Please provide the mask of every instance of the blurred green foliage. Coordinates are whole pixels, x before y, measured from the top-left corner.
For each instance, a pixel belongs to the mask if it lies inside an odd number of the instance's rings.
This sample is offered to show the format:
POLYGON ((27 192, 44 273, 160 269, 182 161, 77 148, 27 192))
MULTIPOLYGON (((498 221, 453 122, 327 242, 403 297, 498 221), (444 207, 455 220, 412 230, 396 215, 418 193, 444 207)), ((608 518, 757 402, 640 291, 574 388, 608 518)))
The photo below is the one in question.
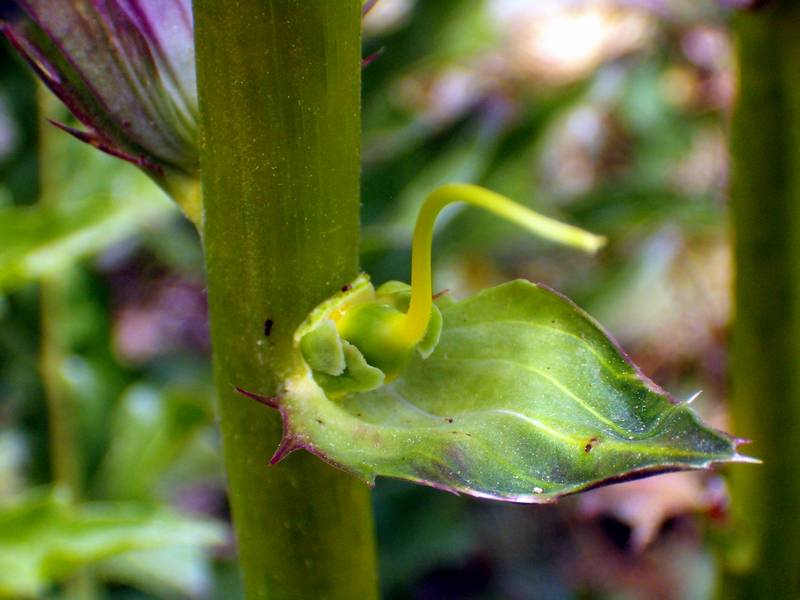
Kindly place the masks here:
MULTIPOLYGON (((659 13, 630 3, 591 2, 569 11, 550 1, 551 16, 536 13, 531 3, 494 0, 381 0, 365 23, 365 55, 382 48, 384 53, 364 71, 363 267, 375 281, 408 280, 410 225, 426 192, 447 181, 479 182, 544 212, 610 237, 610 248, 596 259, 537 243, 513 227, 479 212, 456 208, 443 215, 434 250, 438 289, 449 288, 458 297, 517 276, 540 281, 567 293, 608 326, 654 380, 681 396, 703 387, 699 409, 711 419, 724 419, 725 355, 730 270, 725 221, 726 163, 724 121, 733 87, 727 24, 711 2, 663 2, 659 13)), ((15 594, 47 588, 56 598, 70 590, 61 584, 75 567, 89 563, 90 576, 106 584, 99 598, 238 598, 230 540, 220 544, 217 525, 228 519, 213 411, 199 243, 158 190, 133 168, 70 141, 58 180, 59 201, 39 206, 39 180, 51 167, 38 163, 35 88, 28 73, 3 44, 0 71, 0 553, 25 566, 30 577, 13 581, 15 594), (55 340, 43 337, 39 278, 57 275, 66 281, 54 318, 59 355, 56 373, 78 416, 82 503, 73 505, 53 491, 45 388, 40 375, 43 347, 55 340), (182 515, 155 533, 151 526, 165 513, 182 515), (107 526, 97 528, 95 508, 106 511, 107 526), (24 514, 36 515, 38 526, 22 527, 24 514)), ((637 519, 621 519, 609 510, 586 518, 580 498, 552 507, 503 506, 461 498, 393 481, 379 481, 375 493, 383 586, 386 598, 706 598, 714 578, 715 562, 702 533, 708 525, 687 510, 664 512, 661 533, 646 550, 633 551, 628 543, 637 519)), ((668 498, 674 489, 654 491, 668 498)))
MULTIPOLYGON (((42 592, 45 585, 54 578, 62 578, 73 573, 81 566, 100 562, 105 558, 124 553, 162 547, 199 546, 222 543, 225 531, 217 524, 133 505, 87 503, 74 510, 63 496, 56 492, 48 495, 33 494, 22 500, 17 500, 12 507, 0 510, 0 594, 10 597, 33 596, 42 592)), ((105 568, 109 574, 123 569, 124 565, 118 562, 105 568)))

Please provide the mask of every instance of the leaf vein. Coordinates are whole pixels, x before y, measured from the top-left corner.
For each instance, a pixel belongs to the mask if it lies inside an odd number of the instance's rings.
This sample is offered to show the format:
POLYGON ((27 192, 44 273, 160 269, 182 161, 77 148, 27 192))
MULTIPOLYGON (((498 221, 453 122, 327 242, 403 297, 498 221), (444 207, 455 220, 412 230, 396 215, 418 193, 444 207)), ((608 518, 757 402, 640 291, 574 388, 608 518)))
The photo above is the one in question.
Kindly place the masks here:
POLYGON ((454 357, 443 358, 439 357, 431 357, 427 360, 434 360, 442 362, 464 361, 479 362, 499 362, 512 365, 534 374, 547 381, 564 394, 571 398, 587 412, 610 428, 618 434, 626 438, 631 438, 632 433, 595 409, 585 400, 566 387, 556 379, 540 370, 509 359, 500 358, 454 357))

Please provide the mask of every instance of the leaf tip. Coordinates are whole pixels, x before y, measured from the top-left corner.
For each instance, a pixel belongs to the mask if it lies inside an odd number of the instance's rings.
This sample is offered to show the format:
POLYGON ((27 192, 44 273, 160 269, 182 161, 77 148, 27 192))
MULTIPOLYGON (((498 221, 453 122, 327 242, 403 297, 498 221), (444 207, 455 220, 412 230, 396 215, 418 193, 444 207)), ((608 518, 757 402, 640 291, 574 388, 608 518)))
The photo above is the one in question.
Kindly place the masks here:
POLYGON ((733 437, 732 440, 734 448, 734 453, 729 462, 749 464, 763 464, 762 460, 758 458, 745 455, 739 452, 739 446, 746 445, 752 443, 751 439, 739 437, 733 437))
POLYGON ((683 402, 682 405, 689 405, 693 403, 702 393, 702 390, 698 390, 683 402))
POLYGON ((754 464, 759 465, 764 464, 762 460, 757 458, 741 454, 737 452, 729 462, 744 464, 754 464))

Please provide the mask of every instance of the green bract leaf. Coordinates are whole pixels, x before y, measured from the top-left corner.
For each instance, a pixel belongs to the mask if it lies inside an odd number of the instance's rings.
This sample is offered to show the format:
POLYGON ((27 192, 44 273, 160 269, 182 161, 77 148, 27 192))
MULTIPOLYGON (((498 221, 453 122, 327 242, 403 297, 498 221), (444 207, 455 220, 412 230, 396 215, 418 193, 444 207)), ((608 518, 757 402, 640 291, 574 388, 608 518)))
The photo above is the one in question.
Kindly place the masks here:
POLYGON ((73 507, 62 497, 57 494, 34 496, 10 506, 0 506, 0 597, 35 597, 51 583, 68 577, 81 567, 121 553, 136 550, 217 544, 224 541, 224 531, 221 526, 210 521, 184 517, 163 510, 123 503, 93 504, 73 507))
MULTIPOLYGON (((462 302, 438 301, 444 322, 440 341, 429 358, 416 353, 399 378, 372 391, 328 397, 304 361, 286 381, 283 397, 265 401, 282 412, 285 437, 272 462, 299 448, 305 449, 371 483, 378 475, 406 479, 453 492, 516 502, 547 502, 564 495, 611 482, 664 471, 705 468, 715 463, 752 461, 736 452, 740 441, 704 425, 687 405, 679 403, 645 377, 591 317, 564 297, 544 287, 519 280, 482 292, 462 302)), ((347 294, 360 294, 365 284, 361 277, 350 291, 323 304, 297 332, 297 343, 340 305, 348 303, 347 294)))

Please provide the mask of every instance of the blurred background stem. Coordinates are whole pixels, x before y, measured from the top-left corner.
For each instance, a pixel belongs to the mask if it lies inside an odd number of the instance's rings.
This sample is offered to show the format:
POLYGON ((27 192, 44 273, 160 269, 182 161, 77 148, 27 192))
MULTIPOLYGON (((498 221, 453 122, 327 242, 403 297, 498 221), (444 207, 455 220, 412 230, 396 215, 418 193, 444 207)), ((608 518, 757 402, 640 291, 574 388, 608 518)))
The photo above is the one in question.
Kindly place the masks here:
MULTIPOLYGON (((40 284, 41 307, 41 371, 48 412, 50 456, 53 481, 68 489, 73 498, 77 500, 82 492, 82 463, 78 441, 78 416, 72 399, 63 378, 63 367, 65 355, 64 320, 70 318, 65 312, 62 300, 70 278, 69 269, 44 276, 40 284)), ((63 135, 45 119, 49 115, 56 114, 63 110, 54 96, 40 84, 37 89, 40 117, 39 130, 40 166, 39 195, 42 206, 53 207, 58 203, 60 168, 65 164, 61 151, 64 145, 63 135)))
POLYGON ((358 272, 360 141, 360 1, 313 0, 240 0, 233 9, 226 0, 196 0, 194 4, 202 137, 201 157, 205 216, 204 237, 212 340, 226 471, 246 598, 316 598, 369 600, 377 595, 373 526, 369 492, 364 484, 302 451, 272 468, 266 463, 280 440, 281 424, 278 414, 234 392, 234 385, 264 395, 278 394, 280 381, 292 362, 292 333, 313 307, 353 279, 358 272))
MULTIPOLYGON (((69 350, 68 328, 70 308, 67 298, 74 274, 72 266, 42 277, 40 281, 40 367, 48 416, 49 444, 51 475, 53 482, 67 492, 73 502, 79 502, 83 494, 83 476, 84 464, 80 439, 80 408, 65 378, 65 364, 69 350)), ((64 134, 45 119, 63 113, 62 104, 40 83, 37 87, 37 99, 39 110, 39 201, 41 205, 50 208, 56 207, 62 192, 59 183, 65 179, 65 170, 71 163, 63 158, 70 141, 64 134)), ((90 600, 96 597, 94 580, 85 568, 65 584, 63 596, 69 600, 90 600)))
POLYGON ((765 462, 758 468, 733 470, 734 519, 737 525, 728 564, 731 571, 722 591, 722 598, 775 599, 800 597, 800 474, 796 460, 800 438, 800 220, 800 6, 792 0, 784 0, 738 16, 734 27, 738 36, 739 98, 732 129, 733 211, 736 251, 736 312, 732 365, 734 431, 755 441, 748 451, 765 462))

